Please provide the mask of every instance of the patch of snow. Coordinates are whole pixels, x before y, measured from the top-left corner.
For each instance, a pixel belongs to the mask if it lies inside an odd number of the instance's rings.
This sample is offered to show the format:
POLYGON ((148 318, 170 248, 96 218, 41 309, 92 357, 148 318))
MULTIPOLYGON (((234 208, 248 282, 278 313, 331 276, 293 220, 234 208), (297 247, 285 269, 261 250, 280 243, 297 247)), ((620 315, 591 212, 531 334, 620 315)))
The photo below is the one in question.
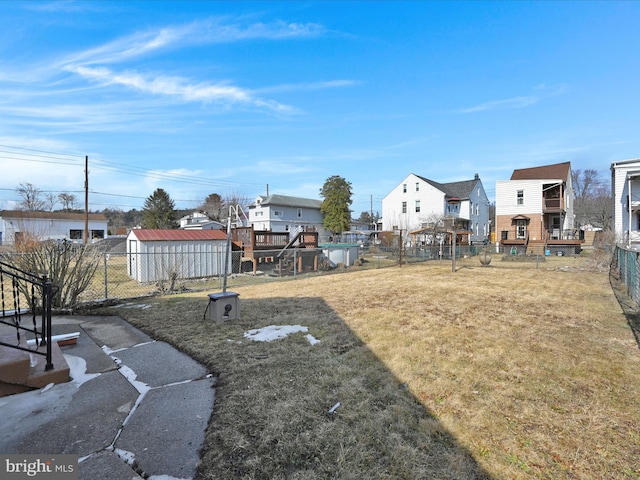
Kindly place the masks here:
POLYGON ((135 460, 135 455, 131 452, 121 449, 116 448, 114 451, 118 456, 120 458, 128 464, 132 466, 135 460))
POLYGON ((145 394, 151 389, 148 385, 143 382, 136 380, 137 374, 129 367, 125 365, 121 365, 118 371, 122 374, 133 387, 141 394, 145 394))
POLYGON ((311 345, 315 345, 320 342, 321 341, 317 339, 310 334, 307 334, 306 337, 309 342, 311 345))
POLYGON ((179 478, 166 475, 153 475, 148 477, 148 480, 192 480, 192 478, 191 477, 187 478, 179 478))
POLYGON ((250 330, 244 333, 244 337, 254 341, 269 342, 275 340, 284 338, 290 334, 300 332, 307 333, 309 328, 298 325, 271 325, 263 328, 250 330))

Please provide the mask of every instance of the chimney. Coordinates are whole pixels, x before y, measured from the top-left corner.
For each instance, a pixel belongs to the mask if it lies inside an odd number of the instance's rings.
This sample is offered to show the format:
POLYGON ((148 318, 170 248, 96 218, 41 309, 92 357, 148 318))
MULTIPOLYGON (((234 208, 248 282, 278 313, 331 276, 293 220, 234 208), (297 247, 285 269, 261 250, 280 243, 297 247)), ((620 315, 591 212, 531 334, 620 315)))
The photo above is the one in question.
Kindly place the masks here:
POLYGON ((479 176, 478 173, 475 173, 474 180, 479 180, 479 176))

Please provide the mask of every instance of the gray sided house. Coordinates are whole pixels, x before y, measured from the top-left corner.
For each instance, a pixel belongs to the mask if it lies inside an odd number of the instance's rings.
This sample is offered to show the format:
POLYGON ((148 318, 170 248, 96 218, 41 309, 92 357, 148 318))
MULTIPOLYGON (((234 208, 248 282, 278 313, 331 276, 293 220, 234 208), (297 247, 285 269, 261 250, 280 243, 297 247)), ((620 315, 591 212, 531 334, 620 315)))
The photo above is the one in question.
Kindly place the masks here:
MULTIPOLYGON (((225 232, 216 229, 206 230, 173 230, 151 229, 133 229, 127 237, 127 270, 130 277, 142 283, 168 279, 172 277, 184 279, 189 278, 200 278, 224 275, 226 255, 227 236, 225 232)), ((229 258, 229 268, 231 263, 231 255, 229 258)))
MULTIPOLYGON (((0 244, 12 244, 21 239, 27 237, 38 240, 68 240, 78 243, 83 243, 85 234, 85 213, 53 212, 3 210, 0 214, 0 244)), ((88 213, 88 242, 99 240, 107 237, 108 229, 108 220, 102 213, 88 213)))
POLYGON ((320 210, 322 201, 320 200, 273 194, 266 196, 258 196, 253 203, 248 206, 249 212, 249 222, 255 231, 288 232, 296 233, 302 231, 317 231, 321 242, 329 238, 330 234, 323 226, 323 216, 320 210))

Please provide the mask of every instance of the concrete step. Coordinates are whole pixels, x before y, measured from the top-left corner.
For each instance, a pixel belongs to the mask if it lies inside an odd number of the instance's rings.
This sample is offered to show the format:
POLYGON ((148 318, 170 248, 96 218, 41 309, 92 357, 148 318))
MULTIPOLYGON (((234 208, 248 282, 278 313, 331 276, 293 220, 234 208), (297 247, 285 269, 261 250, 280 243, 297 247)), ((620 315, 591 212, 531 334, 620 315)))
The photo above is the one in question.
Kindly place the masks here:
MULTIPOLYGON (((52 342, 52 357, 53 369, 45 370, 47 357, 1 345, 0 346, 0 396, 5 396, 41 388, 51 383, 64 383, 70 380, 70 369, 59 346, 56 342, 52 342)), ((18 343, 15 336, 0 337, 6 343, 18 343)), ((40 346, 37 351, 46 353, 46 346, 40 346)), ((22 336, 20 346, 26 347, 27 343, 22 336)))

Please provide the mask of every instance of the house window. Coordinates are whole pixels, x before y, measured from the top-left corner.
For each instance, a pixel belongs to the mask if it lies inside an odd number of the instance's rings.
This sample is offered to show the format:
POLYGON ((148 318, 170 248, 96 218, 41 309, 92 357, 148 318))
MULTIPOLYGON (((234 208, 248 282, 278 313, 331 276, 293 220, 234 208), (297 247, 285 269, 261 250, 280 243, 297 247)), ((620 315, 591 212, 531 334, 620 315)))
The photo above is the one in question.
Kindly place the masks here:
POLYGON ((104 237, 104 230, 91 230, 91 238, 94 239, 103 239, 104 237))
POLYGON ((283 213, 282 211, 274 210, 274 216, 279 217, 280 217, 284 214, 283 213))
POLYGON ((476 209, 475 213, 477 217, 479 214, 479 204, 476 204, 476 209))
POLYGON ((415 191, 418 192, 419 190, 419 182, 416 182, 415 185, 415 191))
POLYGON ((78 240, 83 238, 83 231, 81 230, 70 230, 69 233, 69 238, 73 240, 78 240))
POLYGON ((406 193, 407 191, 407 184, 403 184, 403 193, 406 193))
POLYGON ((517 205, 523 205, 524 203, 524 190, 517 190, 516 194, 517 200, 517 205))
POLYGON ((416 200, 415 203, 415 212, 418 213, 420 212, 420 200, 416 200))
POLYGON ((256 211, 255 214, 256 218, 257 216, 261 216, 263 215, 263 211, 256 211))
POLYGON ((407 213, 407 202, 405 201, 406 202, 402 202, 402 212, 403 214, 407 213))
POLYGON ((297 214, 298 218, 302 217, 302 209, 300 208, 297 209, 297 214))
POLYGON ((517 220, 516 223, 516 238, 519 239, 525 239, 526 237, 526 220, 517 220))

